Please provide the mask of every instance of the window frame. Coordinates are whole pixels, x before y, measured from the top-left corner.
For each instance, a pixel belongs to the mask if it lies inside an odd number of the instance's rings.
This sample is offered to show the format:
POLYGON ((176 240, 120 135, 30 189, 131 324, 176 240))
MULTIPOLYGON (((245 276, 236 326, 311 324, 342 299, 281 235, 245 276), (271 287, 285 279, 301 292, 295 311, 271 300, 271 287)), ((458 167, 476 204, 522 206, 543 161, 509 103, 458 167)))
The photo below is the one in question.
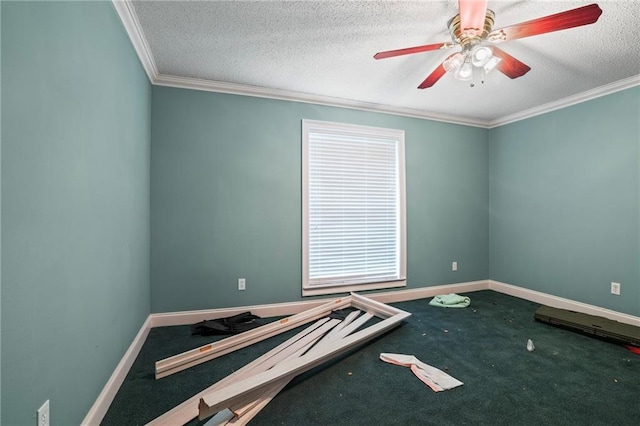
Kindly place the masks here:
POLYGON ((356 291, 406 287, 406 263, 407 258, 406 243, 406 200, 405 135, 404 130, 392 129, 333 122, 302 119, 302 126, 302 280, 302 296, 309 296, 322 295, 356 291), (398 237, 399 275, 396 279, 379 282, 340 284, 310 285, 309 246, 310 239, 309 230, 310 219, 309 214, 309 135, 311 131, 323 131, 351 135, 390 138, 397 141, 398 171, 398 207, 399 233, 398 237))

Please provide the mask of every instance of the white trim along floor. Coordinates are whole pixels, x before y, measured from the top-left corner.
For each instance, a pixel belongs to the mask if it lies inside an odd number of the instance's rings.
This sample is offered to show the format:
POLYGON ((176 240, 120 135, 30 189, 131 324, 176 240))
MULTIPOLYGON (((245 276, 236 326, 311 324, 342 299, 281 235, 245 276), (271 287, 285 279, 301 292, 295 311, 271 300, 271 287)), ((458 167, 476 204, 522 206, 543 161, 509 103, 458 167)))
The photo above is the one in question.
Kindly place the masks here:
MULTIPOLYGON (((132 365, 139 353, 148 335, 151 328, 168 326, 193 324, 208 319, 221 318, 248 311, 262 317, 268 317, 292 315, 322 305, 332 298, 287 303, 180 312, 150 314, 143 325, 84 419, 81 425, 96 425, 100 424, 132 365)), ((547 306, 604 317, 616 321, 640 327, 640 317, 634 316, 524 288, 492 280, 482 280, 469 282, 377 293, 367 293, 366 297, 386 304, 432 297, 440 294, 465 293, 483 290, 491 290, 547 306)))

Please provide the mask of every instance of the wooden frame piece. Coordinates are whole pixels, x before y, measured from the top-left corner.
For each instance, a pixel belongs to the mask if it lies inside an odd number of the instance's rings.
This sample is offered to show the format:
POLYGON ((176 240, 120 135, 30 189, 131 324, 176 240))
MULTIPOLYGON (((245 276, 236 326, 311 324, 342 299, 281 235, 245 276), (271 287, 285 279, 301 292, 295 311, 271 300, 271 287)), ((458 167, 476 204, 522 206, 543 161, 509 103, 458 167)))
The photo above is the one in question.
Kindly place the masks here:
MULTIPOLYGON (((212 425, 245 425, 253 419, 295 376, 290 375, 271 384, 260 388, 262 391, 257 398, 246 398, 252 401, 247 404, 238 405, 222 411, 217 414, 212 419, 217 417, 216 421, 212 421, 212 425), (231 419, 227 416, 231 414, 231 419)), ((374 316, 368 312, 360 316, 361 311, 353 311, 345 319, 322 338, 310 351, 316 351, 331 342, 342 338, 354 331, 374 316)), ((300 352, 298 356, 303 355, 300 352)))
POLYGON ((155 378, 159 379, 234 351, 318 319, 326 316, 334 310, 341 309, 349 306, 351 302, 351 295, 324 304, 311 309, 256 328, 240 334, 214 342, 156 362, 155 367, 155 378))
POLYGON ((319 320, 263 355, 202 391, 147 424, 147 426, 172 426, 185 424, 198 416, 198 403, 201 397, 207 393, 222 388, 229 383, 249 376, 258 372, 264 371, 289 357, 292 353, 308 347, 312 345, 339 322, 339 320, 331 320, 327 317, 319 320))
POLYGON ((370 314, 383 318, 383 320, 367 328, 346 336, 351 331, 355 330, 357 321, 339 331, 347 337, 341 339, 335 338, 329 339, 326 344, 314 348, 297 359, 283 361, 272 368, 224 387, 205 394, 200 400, 199 407, 199 419, 202 420, 226 408, 244 404, 249 396, 254 395, 258 389, 265 388, 265 394, 271 395, 274 391, 297 375, 319 365, 337 355, 349 350, 370 340, 397 326, 412 314, 352 293, 348 298, 348 306, 363 310, 370 314))
MULTIPOLYGON (((293 377, 286 377, 266 387, 259 388, 253 393, 248 396, 245 401, 222 411, 215 415, 214 419, 223 413, 218 422, 211 422, 216 425, 232 424, 245 425, 285 387, 290 382, 293 377), (231 414, 230 420, 227 413, 231 414)), ((322 337, 317 339, 306 346, 299 349, 286 360, 295 359, 301 356, 315 344, 322 344, 333 331, 343 325, 349 319, 345 319, 339 324, 322 337)))
POLYGON ((160 378, 236 350, 312 321, 317 321, 285 342, 149 423, 154 426, 185 424, 198 415, 202 420, 218 412, 216 417, 224 423, 232 425, 246 424, 265 406, 298 374, 308 370, 338 354, 353 348, 393 328, 411 314, 353 293, 349 296, 337 299, 289 317, 163 360, 156 363, 156 376, 160 378), (327 318, 332 311, 349 307, 365 311, 361 316, 359 312, 350 313, 343 322, 327 318), (373 316, 378 316, 384 320, 365 329, 354 332, 373 316))
POLYGON ((323 340, 326 339, 330 338, 335 335, 346 326, 348 325, 360 315, 361 311, 353 311, 347 315, 344 320, 323 337, 323 340))

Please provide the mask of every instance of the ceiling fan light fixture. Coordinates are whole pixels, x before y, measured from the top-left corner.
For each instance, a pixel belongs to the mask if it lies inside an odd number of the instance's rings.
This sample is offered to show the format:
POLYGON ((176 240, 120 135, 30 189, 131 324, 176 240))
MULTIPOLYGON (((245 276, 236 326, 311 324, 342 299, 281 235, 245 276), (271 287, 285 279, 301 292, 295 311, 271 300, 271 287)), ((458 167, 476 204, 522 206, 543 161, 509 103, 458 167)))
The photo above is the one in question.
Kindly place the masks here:
POLYGON ((483 68, 485 72, 485 74, 487 74, 497 66, 502 60, 501 58, 494 56, 492 56, 483 66, 483 68))
POLYGON ((443 65, 444 69, 448 72, 456 73, 465 62, 465 56, 461 53, 456 53, 444 61, 443 65))
POLYGON ((455 74, 455 78, 462 81, 468 81, 472 79, 473 75, 473 68, 470 62, 469 61, 465 61, 464 63, 455 74))
POLYGON ((482 67, 486 64, 491 60, 493 56, 493 52, 490 47, 482 46, 477 46, 472 50, 471 55, 471 62, 474 67, 482 67))

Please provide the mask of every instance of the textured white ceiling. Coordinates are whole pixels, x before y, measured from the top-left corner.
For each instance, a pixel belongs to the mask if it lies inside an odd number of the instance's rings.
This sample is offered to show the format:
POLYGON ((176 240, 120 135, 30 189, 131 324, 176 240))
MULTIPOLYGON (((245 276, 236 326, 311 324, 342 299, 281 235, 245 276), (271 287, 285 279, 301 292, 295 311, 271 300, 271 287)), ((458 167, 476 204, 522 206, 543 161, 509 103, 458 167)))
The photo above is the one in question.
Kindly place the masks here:
MULTIPOLYGON (((597 1, 604 13, 595 24, 503 43, 500 48, 532 67, 531 72, 513 81, 495 70, 489 75, 484 85, 473 87, 446 74, 433 88, 422 90, 416 88, 452 51, 447 49, 375 61, 375 52, 451 40, 445 23, 457 13, 457 0, 411 2, 373 1, 362 2, 330 1, 179 1, 133 1, 135 13, 160 75, 185 77, 344 99, 467 119, 489 122, 640 75, 640 46, 637 27, 640 20, 640 4, 639 0, 597 1)), ((586 5, 591 1, 488 1, 496 16, 494 29, 586 5)))

